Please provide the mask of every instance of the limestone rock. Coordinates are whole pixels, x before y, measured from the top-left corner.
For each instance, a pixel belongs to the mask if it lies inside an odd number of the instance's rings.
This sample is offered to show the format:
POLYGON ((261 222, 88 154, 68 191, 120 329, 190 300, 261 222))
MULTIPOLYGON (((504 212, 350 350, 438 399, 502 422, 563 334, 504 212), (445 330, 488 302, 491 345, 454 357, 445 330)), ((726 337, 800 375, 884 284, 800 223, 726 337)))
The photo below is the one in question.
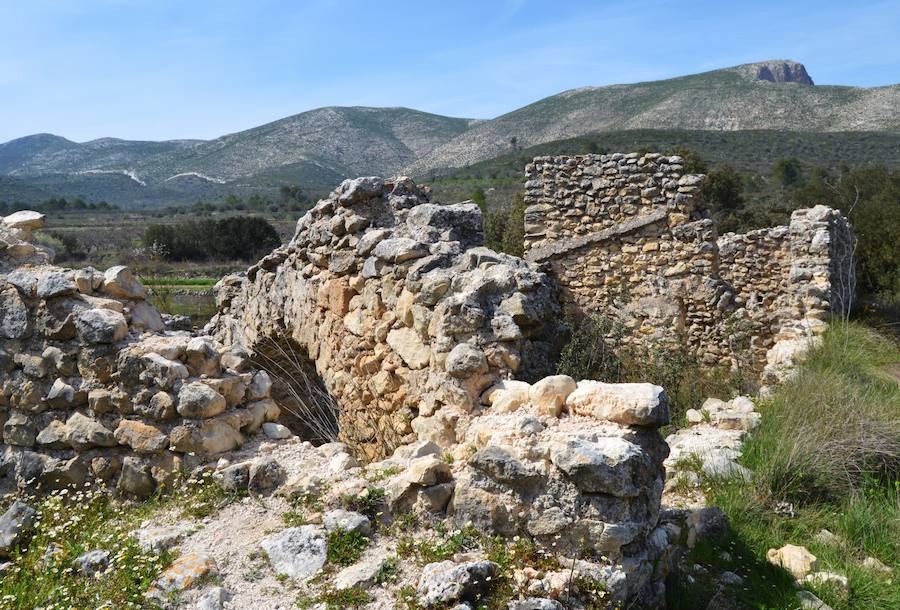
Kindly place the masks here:
POLYGON ((75 323, 79 337, 83 342, 91 344, 104 344, 115 343, 124 339, 128 331, 127 321, 121 313, 106 309, 90 309, 81 313, 76 319, 75 323))
POLYGON ((816 571, 818 564, 816 556, 809 552, 805 547, 788 544, 778 549, 769 549, 767 553, 767 558, 769 562, 782 567, 792 574, 797 579, 803 579, 811 572, 816 571))
POLYGON ((30 231, 40 229, 44 227, 46 215, 39 212, 27 210, 21 210, 2 218, 2 222, 4 226, 14 229, 25 229, 30 231))
POLYGON ((488 367, 484 352, 477 348, 466 343, 463 343, 456 346, 450 351, 445 364, 445 368, 450 375, 456 377, 467 377, 487 371, 488 367))
POLYGON ((22 501, 16 499, 0 518, 0 557, 10 557, 17 547, 25 543, 33 528, 37 512, 22 501))
POLYGON ((127 267, 123 266, 115 266, 106 270, 102 287, 103 291, 115 297, 126 299, 141 300, 146 299, 146 289, 136 280, 127 267))
POLYGON ((300 580, 308 578, 320 570, 325 564, 327 551, 325 540, 319 527, 307 525, 294 528, 289 528, 263 539, 260 544, 276 572, 300 580))
POLYGON ((73 563, 80 572, 86 576, 93 576, 96 574, 104 572, 109 566, 110 555, 108 551, 102 550, 94 550, 82 554, 75 559, 73 563))
POLYGON ((179 392, 177 410, 182 416, 190 418, 209 418, 224 412, 227 405, 224 397, 204 383, 193 382, 183 386, 179 392))
POLYGON ((624 439, 616 437, 598 439, 594 442, 571 436, 565 442, 557 441, 551 448, 550 458, 554 465, 567 474, 581 490, 587 493, 604 493, 620 497, 638 495, 639 489, 635 484, 635 475, 644 464, 644 455, 638 446, 624 439))
POLYGON ((324 514, 322 522, 326 530, 330 532, 334 530, 339 529, 350 532, 356 532, 366 536, 371 536, 373 532, 372 524, 369 518, 359 513, 340 509, 336 509, 328 512, 324 514))
POLYGON ((170 594, 180 592, 192 588, 208 576, 216 574, 218 569, 215 561, 212 556, 199 553, 188 553, 175 560, 172 565, 163 572, 154 584, 150 592, 150 596, 164 597, 170 594))
POLYGON ((426 565, 422 570, 417 587, 420 602, 426 609, 463 601, 474 602, 491 588, 491 581, 499 572, 499 565, 489 561, 481 561, 457 564, 452 561, 443 561, 426 565))
POLYGON ((0 288, 0 338, 17 339, 27 336, 30 330, 28 311, 16 288, 11 286, 0 288))
POLYGON ((538 407, 541 413, 556 416, 560 414, 568 396, 577 389, 576 383, 571 377, 564 375, 557 375, 544 378, 532 385, 529 391, 529 399, 532 404, 538 407))
POLYGON ((81 451, 95 447, 113 447, 118 445, 113 433, 98 421, 77 412, 71 415, 65 424, 68 431, 68 442, 76 451, 81 451))
POLYGON ((387 336, 387 343, 393 350, 397 352, 406 364, 412 369, 421 369, 428 365, 431 357, 431 350, 424 344, 416 331, 410 328, 405 328, 394 329, 389 332, 387 336))
POLYGON ((168 436, 157 428, 137 421, 122 419, 114 433, 114 437, 119 444, 130 446, 136 453, 156 454, 168 448, 169 441, 168 436))
POLYGON ((633 425, 655 427, 666 425, 670 422, 668 399, 662 387, 646 383, 624 383, 612 384, 594 381, 582 381, 577 388, 567 397, 566 404, 570 411, 577 414, 610 421, 624 425, 633 425))

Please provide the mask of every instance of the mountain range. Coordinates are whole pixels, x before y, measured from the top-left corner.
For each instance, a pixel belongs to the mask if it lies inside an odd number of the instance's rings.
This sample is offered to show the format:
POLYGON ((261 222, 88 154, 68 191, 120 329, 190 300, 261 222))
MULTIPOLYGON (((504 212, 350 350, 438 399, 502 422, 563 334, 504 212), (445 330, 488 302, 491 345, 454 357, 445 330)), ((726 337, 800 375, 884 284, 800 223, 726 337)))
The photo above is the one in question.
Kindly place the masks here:
POLYGON ((439 175, 528 147, 594 134, 646 129, 722 131, 771 130, 782 132, 900 132, 900 85, 869 88, 815 85, 802 63, 784 60, 772 60, 659 81, 574 89, 557 94, 490 120, 446 117, 405 108, 330 107, 316 109, 212 140, 128 141, 108 137, 79 144, 52 134, 29 135, 0 145, 0 201, 35 201, 52 196, 80 196, 90 201, 104 200, 130 208, 217 198, 228 194, 271 193, 282 184, 298 184, 311 194, 325 191, 347 177, 370 174, 424 177, 439 175))

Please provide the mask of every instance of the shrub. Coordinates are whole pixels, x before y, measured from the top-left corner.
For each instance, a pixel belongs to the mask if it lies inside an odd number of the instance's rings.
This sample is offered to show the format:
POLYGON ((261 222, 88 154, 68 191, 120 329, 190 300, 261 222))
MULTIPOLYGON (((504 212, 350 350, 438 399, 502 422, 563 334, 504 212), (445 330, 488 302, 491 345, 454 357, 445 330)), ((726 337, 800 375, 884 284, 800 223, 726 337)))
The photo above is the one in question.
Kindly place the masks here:
POLYGON ((356 531, 349 531, 339 528, 330 531, 327 538, 327 558, 329 563, 339 566, 348 566, 357 562, 360 558, 364 550, 369 545, 369 539, 361 533, 356 531))
POLYGON ((178 225, 151 225, 146 229, 143 239, 145 247, 162 255, 165 259, 180 261, 188 260, 193 261, 213 259, 236 260, 251 260, 279 245, 280 241, 276 229, 263 218, 252 216, 233 216, 218 220, 207 219, 187 221, 178 225))

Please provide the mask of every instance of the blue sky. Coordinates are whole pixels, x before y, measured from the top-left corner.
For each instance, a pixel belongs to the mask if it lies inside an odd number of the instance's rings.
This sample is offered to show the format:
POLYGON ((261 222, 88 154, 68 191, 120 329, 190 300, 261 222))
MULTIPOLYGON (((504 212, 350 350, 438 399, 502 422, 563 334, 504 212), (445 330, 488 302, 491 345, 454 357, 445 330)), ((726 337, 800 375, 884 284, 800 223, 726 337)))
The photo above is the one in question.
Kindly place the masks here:
POLYGON ((787 58, 804 62, 816 83, 873 86, 900 83, 900 2, 765 1, 758 2, 485 0, 390 2, 343 0, 288 1, 284 0, 0 0, 0 142, 36 132, 52 132, 80 142, 105 135, 133 139, 211 138, 325 105, 405 106, 446 115, 491 118, 541 98, 574 87, 659 79, 764 59, 787 58))

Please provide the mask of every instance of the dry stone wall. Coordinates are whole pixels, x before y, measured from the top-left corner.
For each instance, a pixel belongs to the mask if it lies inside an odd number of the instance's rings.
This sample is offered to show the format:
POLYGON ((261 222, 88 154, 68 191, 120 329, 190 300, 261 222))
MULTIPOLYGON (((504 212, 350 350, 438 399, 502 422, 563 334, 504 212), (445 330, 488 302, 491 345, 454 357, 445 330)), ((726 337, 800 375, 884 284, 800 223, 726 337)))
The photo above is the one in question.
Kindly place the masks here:
POLYGON ((621 341, 638 347, 686 345, 706 364, 745 365, 758 374, 767 366, 772 375, 792 359, 797 349, 822 330, 826 316, 847 311, 853 292, 852 233, 846 220, 837 211, 821 206, 794 212, 790 225, 718 238, 714 222, 705 216, 701 194, 704 176, 685 174, 681 157, 631 154, 538 157, 526 167, 525 259, 540 264, 559 283, 563 303, 577 314, 598 314, 619 322, 626 331, 621 341))
POLYGON ((370 458, 386 455, 393 447, 423 438, 448 447, 461 437, 481 392, 501 378, 538 376, 549 369, 558 336, 558 307, 550 279, 522 260, 483 248, 481 211, 473 204, 437 205, 430 203, 428 190, 405 178, 389 181, 371 177, 349 180, 300 219, 293 239, 242 274, 223 278, 218 289, 220 311, 209 327, 224 344, 241 344, 253 353, 271 352, 272 344, 286 345, 307 357, 340 409, 340 438, 370 458))
POLYGON ((125 267, 117 266, 100 273, 90 268, 75 270, 52 266, 52 252, 33 244, 32 231, 43 227, 44 215, 24 211, 0 221, 0 426, 3 435, 0 474, 33 491, 44 491, 97 480, 128 494, 144 497, 169 482, 175 474, 205 461, 210 456, 237 448, 264 423, 278 417, 279 407, 269 398, 270 380, 265 372, 253 370, 245 353, 189 332, 169 330, 163 317, 146 299, 146 291, 125 267))

